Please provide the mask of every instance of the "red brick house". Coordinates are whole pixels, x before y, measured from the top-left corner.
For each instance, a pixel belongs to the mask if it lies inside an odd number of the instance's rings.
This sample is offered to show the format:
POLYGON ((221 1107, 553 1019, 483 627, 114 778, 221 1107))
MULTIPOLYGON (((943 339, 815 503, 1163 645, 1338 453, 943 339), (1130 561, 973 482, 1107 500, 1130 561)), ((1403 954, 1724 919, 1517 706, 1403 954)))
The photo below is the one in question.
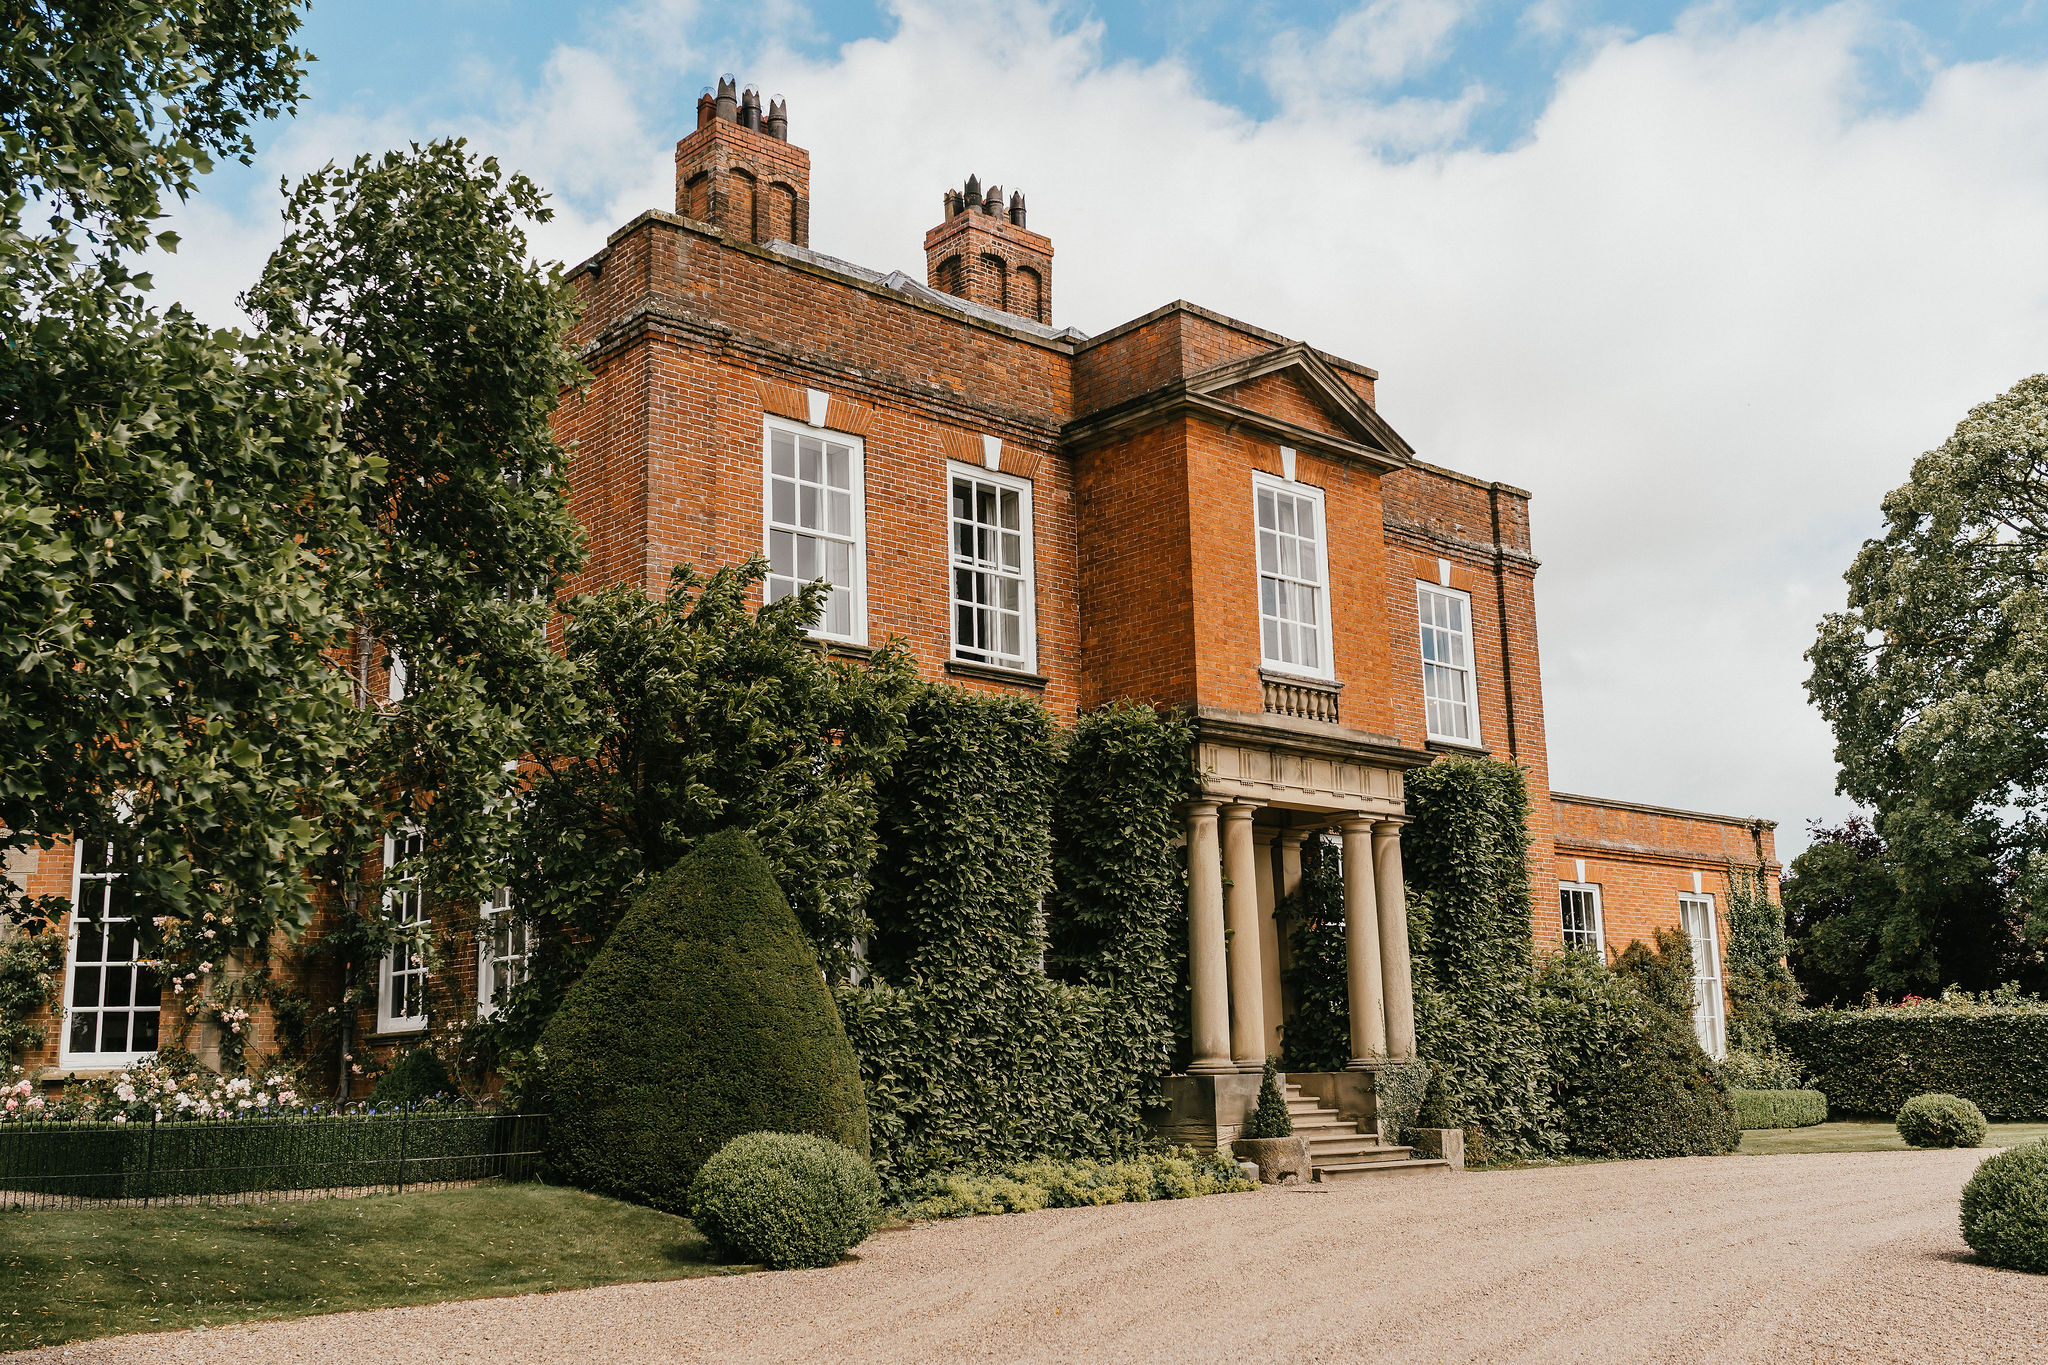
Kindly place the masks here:
MULTIPOLYGON (((1282 1028, 1275 905, 1299 875, 1302 839, 1337 829, 1346 851, 1354 1054, 1361 1065, 1414 1056, 1400 853, 1404 773, 1448 753, 1488 753, 1524 766, 1533 795, 1536 942, 1610 949, 1683 923, 1701 951, 1700 1036, 1721 1046, 1720 903, 1732 864, 1777 881, 1770 823, 1549 793, 1528 493, 1424 462, 1376 410, 1377 371, 1305 342, 1178 300, 1093 337, 1056 324, 1052 241, 1028 228, 1025 196, 978 184, 944 192, 922 280, 870 270, 810 251, 809 156, 789 142, 786 113, 727 87, 700 102, 698 127, 676 147, 676 210, 642 213, 571 273, 586 310, 576 338, 593 381, 560 410, 576 511, 591 538, 584 590, 625 582, 661 591, 674 564, 718 565, 765 553, 773 595, 820 576, 832 583, 822 647, 854 656, 900 636, 928 678, 1038 698, 1062 718, 1120 697, 1191 710, 1206 789, 1188 813, 1195 1074, 1256 1072, 1282 1028)), ((53 1076, 125 1063, 174 1034, 134 992, 132 939, 97 921, 100 868, 61 848, 14 872, 81 907, 64 989, 69 1015, 38 1062, 53 1076)), ((476 953, 435 998, 487 1002, 494 982, 518 967, 518 935, 489 916, 476 953)), ((398 1044, 427 1024, 405 962, 393 962, 366 1042, 398 1044)))

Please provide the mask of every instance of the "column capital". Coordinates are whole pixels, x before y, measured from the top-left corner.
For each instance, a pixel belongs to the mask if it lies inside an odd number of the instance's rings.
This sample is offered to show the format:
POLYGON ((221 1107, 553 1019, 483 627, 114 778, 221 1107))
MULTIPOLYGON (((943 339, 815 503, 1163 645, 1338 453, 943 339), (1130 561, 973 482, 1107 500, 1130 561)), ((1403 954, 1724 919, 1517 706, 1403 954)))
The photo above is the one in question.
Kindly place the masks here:
POLYGON ((1218 801, 1210 799, 1195 799, 1183 803, 1182 812, 1186 815, 1198 815, 1213 816, 1218 810, 1220 805, 1218 801))
POLYGON ((1254 843, 1259 846, 1272 846, 1280 836, 1282 831, 1267 827, 1255 827, 1253 831, 1254 843))
POLYGON ((1258 808, 1255 804, 1240 802, 1228 802, 1220 804, 1219 811, 1222 818, 1227 821, 1247 821, 1253 818, 1258 808))
POLYGON ((1309 836, 1314 831, 1289 827, 1276 830, 1275 834, 1279 842, 1284 846, 1294 847, 1298 848, 1309 836))
POLYGON ((1414 822, 1414 817, 1407 815, 1381 816, 1373 817, 1375 832, 1397 832, 1403 827, 1414 822))
POLYGON ((1336 823, 1342 831, 1349 833, 1367 832, 1383 818, 1363 812, 1352 812, 1339 817, 1336 823))

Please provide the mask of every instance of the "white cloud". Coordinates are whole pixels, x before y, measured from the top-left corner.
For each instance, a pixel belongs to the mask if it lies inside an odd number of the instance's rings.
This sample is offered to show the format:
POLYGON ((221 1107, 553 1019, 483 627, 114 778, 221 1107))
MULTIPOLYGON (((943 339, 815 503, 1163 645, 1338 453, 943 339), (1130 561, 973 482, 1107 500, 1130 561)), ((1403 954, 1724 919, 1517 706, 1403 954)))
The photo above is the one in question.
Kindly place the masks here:
MULTIPOLYGON (((1507 151, 1443 150, 1444 129, 1384 93, 1437 56, 1454 7, 1371 4, 1350 13, 1326 52, 1281 38, 1273 62, 1322 62, 1347 41, 1365 73, 1322 90, 1313 118, 1294 106, 1264 124, 1204 98, 1180 62, 1105 62, 1098 34, 1035 6, 902 0, 897 32, 814 60, 763 46, 705 48, 683 9, 662 9, 664 45, 629 27, 614 47, 560 50, 533 91, 478 110, 472 140, 573 196, 573 209, 538 239, 545 252, 576 260, 634 212, 671 203, 669 152, 689 111, 646 93, 739 66, 791 97, 792 137, 813 155, 813 245, 867 265, 917 272, 942 189, 970 171, 1030 193, 1033 221, 1057 246, 1056 320, 1095 330, 1185 296, 1380 368, 1383 411, 1431 460, 1533 489, 1549 746, 1558 788, 1781 819, 1783 843, 1797 847, 1805 816, 1839 814, 1826 729, 1804 701, 1802 652, 1887 489, 1970 408, 2045 363, 2048 320, 2048 68, 2001 61, 1926 69, 1925 99, 1907 111, 1872 109, 1859 64, 1900 41, 1892 21, 1858 4, 1748 24, 1724 6, 1699 10, 1663 36, 1606 35, 1577 53, 1532 134, 1507 151)), ((316 110, 264 160, 268 171, 378 145, 410 116, 316 110)), ((186 227, 188 263, 260 265, 266 226, 200 207, 217 252, 186 227)))

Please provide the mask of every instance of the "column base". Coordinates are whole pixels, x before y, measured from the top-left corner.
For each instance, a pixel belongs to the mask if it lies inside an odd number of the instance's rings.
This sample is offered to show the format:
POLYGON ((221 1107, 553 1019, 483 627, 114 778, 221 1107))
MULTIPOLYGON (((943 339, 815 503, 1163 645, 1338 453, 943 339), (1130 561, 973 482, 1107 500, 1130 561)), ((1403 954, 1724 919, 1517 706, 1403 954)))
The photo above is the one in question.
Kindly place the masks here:
POLYGON ((1351 1072, 1376 1072, 1397 1064, 1390 1058, 1382 1056, 1367 1058, 1352 1058, 1347 1062, 1345 1070, 1351 1072))
POLYGON ((1257 1108, 1258 1078, 1233 1072, 1226 1074, 1196 1074, 1167 1076, 1163 1082, 1164 1108, 1147 1110, 1146 1123, 1161 1140, 1176 1145, 1192 1146, 1205 1150, 1223 1150, 1236 1140, 1251 1112, 1257 1108))
POLYGON ((1266 1058, 1260 1057, 1255 1059, 1249 1058, 1236 1059, 1234 1069, 1237 1073, 1242 1074, 1262 1075, 1264 1070, 1266 1058))
POLYGON ((1190 1065, 1188 1074, 1200 1076, 1227 1075, 1237 1074, 1239 1068, 1233 1059, 1202 1059, 1194 1062, 1190 1065))

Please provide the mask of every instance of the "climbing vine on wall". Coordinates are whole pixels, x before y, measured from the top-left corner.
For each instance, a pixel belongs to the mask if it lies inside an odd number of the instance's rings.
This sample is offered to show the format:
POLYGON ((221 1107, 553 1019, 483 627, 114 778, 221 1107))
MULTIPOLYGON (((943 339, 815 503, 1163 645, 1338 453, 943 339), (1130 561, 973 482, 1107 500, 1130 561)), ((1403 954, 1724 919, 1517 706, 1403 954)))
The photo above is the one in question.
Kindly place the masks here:
POLYGON ((1179 987, 1184 883, 1173 841, 1176 809, 1189 792, 1189 737, 1183 722, 1135 706, 1086 715, 1069 736, 1037 702, 926 685, 908 707, 905 747, 880 791, 868 980, 837 994, 866 1081, 875 1161, 886 1182, 898 1183, 939 1167, 1049 1155, 1102 1156, 1131 1151, 1142 1136, 1142 1107, 1167 1069, 1182 1015, 1179 987))
POLYGON ((1281 921, 1290 938, 1291 960, 1283 975, 1295 1007, 1282 1035, 1286 1071, 1317 1072, 1343 1070, 1350 1058, 1349 1020, 1341 859, 1337 841, 1326 834, 1305 838, 1302 847, 1302 878, 1297 890, 1280 908, 1281 921))
POLYGON ((1466 1128, 1480 1159, 1555 1151, 1561 1140, 1533 985, 1533 949, 1528 864, 1528 791, 1522 769, 1496 760, 1448 758, 1407 774, 1407 805, 1413 820, 1403 839, 1414 973, 1419 1051, 1440 1073, 1450 1105, 1466 1128))

